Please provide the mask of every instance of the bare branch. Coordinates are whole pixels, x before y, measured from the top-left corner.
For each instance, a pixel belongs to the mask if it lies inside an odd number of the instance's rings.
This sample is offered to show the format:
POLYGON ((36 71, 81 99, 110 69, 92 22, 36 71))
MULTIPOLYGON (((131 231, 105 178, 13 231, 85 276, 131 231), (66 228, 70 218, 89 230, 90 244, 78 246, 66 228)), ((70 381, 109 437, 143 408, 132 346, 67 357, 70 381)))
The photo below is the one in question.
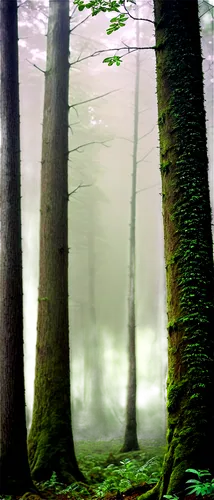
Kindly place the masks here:
POLYGON ((70 33, 71 33, 77 28, 81 25, 91 17, 91 14, 90 14, 86 17, 76 25, 74 27, 70 29, 70 33))
POLYGON ((145 21, 153 24, 153 25, 155 24, 154 21, 151 20, 146 18, 142 18, 134 17, 129 11, 125 4, 125 0, 124 0, 123 5, 124 8, 129 17, 135 20, 141 21, 145 21))
POLYGON ((210 4, 209 1, 204 0, 204 2, 202 3, 206 4, 207 8, 208 6, 207 10, 208 11, 206 11, 200 15, 200 19, 201 18, 206 14, 209 12, 210 12, 212 16, 212 14, 214 11, 214 5, 210 4))
POLYGON ((137 194, 144 191, 151 189, 155 187, 160 187, 160 183, 155 183, 157 184, 151 185, 149 186, 136 191, 136 195, 137 194))
POLYGON ((152 147, 144 157, 137 161, 137 165, 138 164, 146 159, 149 155, 155 148, 153 146, 153 149, 152 147))
POLYGON ((112 91, 110 91, 108 92, 99 96, 93 97, 95 98, 88 99, 84 101, 79 102, 69 106, 69 108, 72 108, 80 105, 85 104, 92 101, 99 99, 111 94, 120 90, 121 89, 116 89, 112 91))
POLYGON ((132 143, 133 145, 133 140, 130 139, 125 137, 118 137, 118 139, 126 140, 127 141, 132 143))
POLYGON ((68 194, 68 200, 69 198, 69 197, 73 195, 75 193, 81 188, 90 187, 93 185, 91 184, 82 184, 82 183, 78 185, 74 190, 69 193, 68 194))
POLYGON ((17 9, 18 9, 28 2, 28 0, 25 0, 22 2, 18 5, 17 4, 17 9))
POLYGON ((70 19, 72 19, 72 18, 75 13, 77 9, 77 5, 75 5, 73 10, 70 16, 70 19))
POLYGON ((76 122, 70 124, 71 127, 75 125, 80 124, 80 121, 76 122))
POLYGON ((46 71, 43 70, 38 66, 27 59, 26 59, 29 64, 30 64, 44 74, 46 74, 46 71))
POLYGON ((156 48, 156 46, 148 46, 142 47, 130 46, 125 47, 120 47, 104 49, 98 50, 91 54, 82 58, 78 58, 78 59, 70 63, 70 67, 71 66, 78 63, 90 58, 92 58, 102 54, 110 51, 114 51, 116 53, 123 50, 127 50, 128 52, 122 56, 120 57, 124 57, 124 56, 133 52, 137 50, 155 50, 156 48))
MULTIPOLYGON (((77 109, 76 109, 74 105, 73 108, 76 114, 77 118, 79 118, 79 114, 77 109)), ((70 111, 70 106, 68 108, 70 111)))
POLYGON ((71 131, 71 132, 73 136, 73 131, 72 127, 76 125, 79 125, 80 123, 80 121, 76 122, 75 122, 68 125, 68 127, 71 131))
POLYGON ((152 133, 152 132, 155 128, 156 126, 156 124, 155 124, 150 131, 144 134, 144 135, 139 138, 139 141, 143 139, 152 133))
POLYGON ((152 108, 146 108, 141 110, 137 113, 139 114, 143 113, 149 110, 150 109, 152 108))
POLYGON ((81 122, 75 122, 73 123, 68 125, 68 127, 71 131, 71 132, 73 136, 73 131, 72 127, 75 125, 79 124, 81 122))
POLYGON ((76 147, 77 148, 71 149, 73 150, 68 151, 68 154, 72 154, 71 153, 76 151, 81 152, 80 150, 86 146, 88 146, 94 144, 101 144, 105 146, 106 147, 110 147, 105 143, 108 141, 93 141, 86 143, 76 147))

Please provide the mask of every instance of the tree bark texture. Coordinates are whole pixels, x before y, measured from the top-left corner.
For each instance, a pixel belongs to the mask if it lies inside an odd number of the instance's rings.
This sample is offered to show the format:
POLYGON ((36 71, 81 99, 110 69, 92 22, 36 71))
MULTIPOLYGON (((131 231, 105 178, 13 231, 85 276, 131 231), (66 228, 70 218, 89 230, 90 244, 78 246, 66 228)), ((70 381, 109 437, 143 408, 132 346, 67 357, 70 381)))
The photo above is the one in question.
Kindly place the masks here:
POLYGON ((0 110, 1 142, 1 223, 0 272, 0 494, 22 494, 33 486, 31 479, 27 455, 27 435, 25 413, 24 375, 23 352, 23 306, 22 273, 21 226, 20 166, 20 141, 19 108, 18 57, 18 43, 17 4, 16 0, 0 0, 0 23, 1 33, 0 56, 0 92, 1 106, 0 110))
POLYGON ((176 493, 182 497, 188 474, 184 471, 188 468, 213 470, 214 426, 214 415, 213 392, 214 388, 213 285, 213 265, 210 200, 208 182, 208 170, 201 48, 197 0, 154 0, 156 42, 157 88, 161 170, 167 294, 168 330, 168 393, 167 397, 168 419, 167 449, 164 465, 163 476, 159 485, 159 496, 176 493))
POLYGON ((88 210, 88 231, 87 235, 88 257, 88 291, 89 319, 88 332, 89 338, 86 346, 88 351, 88 365, 87 372, 91 385, 89 409, 90 420, 92 426, 97 429, 97 435, 102 435, 106 433, 108 428, 104 408, 104 402, 103 398, 104 394, 103 383, 103 369, 104 363, 102 353, 102 349, 101 334, 97 320, 96 301, 96 220, 96 204, 93 199, 88 210))
MULTIPOLYGON (((138 141, 139 119, 139 94, 140 72, 140 52, 137 50, 136 57, 135 90, 134 115, 134 126, 133 149, 132 183, 131 204, 130 229, 129 269, 129 286, 128 309, 128 362, 129 366, 128 373, 128 386, 127 395, 126 418, 126 425, 125 430, 124 443, 121 451, 126 452, 139 449, 137 434, 136 401, 136 315, 136 306, 135 302, 136 298, 136 282, 135 278, 136 266, 136 197, 137 175, 137 163, 138 141)), ((138 46, 140 41, 139 34, 139 24, 136 20, 136 46, 138 46)), ((136 17, 138 17, 138 9, 136 6, 136 17)))
POLYGON ((47 42, 47 58, 45 78, 45 90, 42 147, 41 188, 40 243, 40 264, 38 310, 38 330, 36 354, 35 390, 32 425, 29 436, 29 458, 33 477, 39 481, 49 479, 54 470, 60 480, 66 482, 84 479, 78 468, 75 455, 71 423, 69 345, 68 304, 68 221, 67 214, 68 192, 67 168, 68 160, 68 95, 69 73, 69 0, 50 0, 47 42))

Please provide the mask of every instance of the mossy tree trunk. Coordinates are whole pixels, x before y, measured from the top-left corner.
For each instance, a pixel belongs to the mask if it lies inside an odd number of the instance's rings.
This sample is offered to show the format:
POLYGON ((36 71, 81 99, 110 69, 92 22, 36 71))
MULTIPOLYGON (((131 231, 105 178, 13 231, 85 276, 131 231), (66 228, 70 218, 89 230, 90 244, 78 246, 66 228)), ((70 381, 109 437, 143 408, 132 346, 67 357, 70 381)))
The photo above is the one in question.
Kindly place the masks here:
MULTIPOLYGON (((131 205, 130 228, 129 264, 129 285, 128 308, 128 383, 127 394, 126 417, 126 423, 124 441, 121 451, 126 452, 139 449, 137 434, 136 401, 136 392, 137 388, 136 379, 136 297, 136 280, 135 276, 136 272, 136 197, 137 175, 138 131, 139 133, 139 95, 140 73, 140 52, 137 50, 136 57, 135 82, 134 122, 133 151, 132 182, 131 205)), ((139 32, 139 24, 136 20, 136 46, 138 46, 140 41, 139 32)), ((138 6, 135 10, 136 16, 138 18, 138 6)))
POLYGON ((31 480, 27 454, 27 435, 25 415, 24 378, 23 353, 23 308, 21 230, 20 162, 19 98, 18 69, 18 43, 17 4, 16 0, 1 0, 0 5, 1 38, 0 55, 0 89, 1 109, 0 113, 1 139, 1 233, 0 264, 0 406, 0 494, 21 494, 33 487, 31 480))
POLYGON ((42 147, 41 190, 40 243, 40 261, 38 319, 38 330, 36 356, 35 391, 32 424, 29 436, 29 459, 33 477, 39 481, 49 479, 54 470, 59 479, 67 483, 75 479, 80 480, 84 479, 78 468, 75 456, 71 424, 69 349, 68 301, 68 223, 67 212, 68 194, 67 177, 68 147, 68 113, 69 53, 69 0, 50 0, 47 42, 47 58, 45 78, 45 90, 42 147))
POLYGON ((158 486, 159 498, 166 494, 178 493, 181 497, 184 493, 184 485, 188 475, 184 472, 189 467, 197 469, 209 469, 214 472, 213 458, 214 438, 214 405, 213 401, 214 379, 214 342, 213 331, 214 325, 213 302, 213 265, 210 203, 208 181, 208 167, 203 87, 202 63, 197 0, 170 0, 170 6, 168 0, 154 0, 156 41, 157 85, 163 208, 167 294, 168 328, 168 421, 167 450, 164 463, 163 476, 158 486))

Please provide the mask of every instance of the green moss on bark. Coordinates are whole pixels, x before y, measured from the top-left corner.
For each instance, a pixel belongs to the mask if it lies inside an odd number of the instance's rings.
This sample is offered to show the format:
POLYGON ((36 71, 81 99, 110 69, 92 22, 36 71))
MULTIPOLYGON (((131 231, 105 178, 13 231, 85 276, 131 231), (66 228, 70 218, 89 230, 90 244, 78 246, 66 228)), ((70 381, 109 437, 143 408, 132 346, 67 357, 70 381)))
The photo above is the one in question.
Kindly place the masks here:
POLYGON ((35 392, 32 424, 28 439, 29 459, 33 477, 38 481, 49 479, 54 470, 61 481, 69 483, 75 480, 85 480, 78 468, 75 456, 71 424, 70 393, 69 340, 68 309, 68 244, 67 197, 68 127, 69 35, 69 0, 50 0, 47 45, 47 59, 45 81, 45 92, 42 149, 41 195, 40 242, 40 263, 38 317, 38 329, 36 354, 35 392))
POLYGON ((182 493, 186 478, 185 471, 188 467, 213 469, 214 423, 213 393, 214 379, 213 369, 214 357, 213 328, 213 266, 210 204, 208 182, 208 167, 203 89, 202 65, 197 0, 171 0, 170 9, 168 0, 155 0, 156 42, 157 82, 161 167, 163 198, 163 210, 166 266, 169 359, 168 390, 168 450, 165 458, 163 476, 159 484, 159 499, 165 494, 182 493))

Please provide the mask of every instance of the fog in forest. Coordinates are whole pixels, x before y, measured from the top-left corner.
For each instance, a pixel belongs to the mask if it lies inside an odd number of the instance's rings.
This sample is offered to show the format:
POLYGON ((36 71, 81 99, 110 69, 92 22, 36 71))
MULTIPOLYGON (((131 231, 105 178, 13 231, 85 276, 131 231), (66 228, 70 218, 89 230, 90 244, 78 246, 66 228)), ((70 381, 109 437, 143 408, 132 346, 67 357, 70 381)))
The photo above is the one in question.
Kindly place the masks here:
MULTIPOLYGON (((113 52, 102 52, 109 48, 122 47, 124 43, 135 47, 136 33, 136 21, 129 20, 128 25, 109 37, 106 32, 111 15, 88 16, 89 12, 79 12, 72 7, 72 26, 70 50, 71 69, 70 73, 69 186, 69 296, 72 411, 74 439, 105 439, 124 435, 126 392, 128 372, 127 350, 128 344, 127 321, 130 205, 133 143, 136 52, 126 55, 121 65, 110 67, 101 61, 113 52)), ((137 347, 137 409, 139 437, 145 439, 151 435, 164 438, 165 426, 165 395, 167 360, 167 343, 162 221, 155 72, 155 55, 153 50, 140 50, 139 134, 137 184, 136 249, 136 325, 137 347)), ((24 297, 24 315, 26 398, 28 410, 32 412, 38 293, 40 170, 43 103, 47 16, 37 9, 35 0, 32 12, 19 8, 19 23, 22 183, 22 218, 24 297)), ((214 202, 213 165, 213 71, 212 36, 206 28, 207 17, 203 16, 203 40, 208 141, 210 166, 210 188, 212 207, 214 202)), ((140 40, 142 46, 154 45, 153 27, 148 23, 140 22, 140 40)), ((145 1, 144 14, 152 17, 152 6, 145 1)))

